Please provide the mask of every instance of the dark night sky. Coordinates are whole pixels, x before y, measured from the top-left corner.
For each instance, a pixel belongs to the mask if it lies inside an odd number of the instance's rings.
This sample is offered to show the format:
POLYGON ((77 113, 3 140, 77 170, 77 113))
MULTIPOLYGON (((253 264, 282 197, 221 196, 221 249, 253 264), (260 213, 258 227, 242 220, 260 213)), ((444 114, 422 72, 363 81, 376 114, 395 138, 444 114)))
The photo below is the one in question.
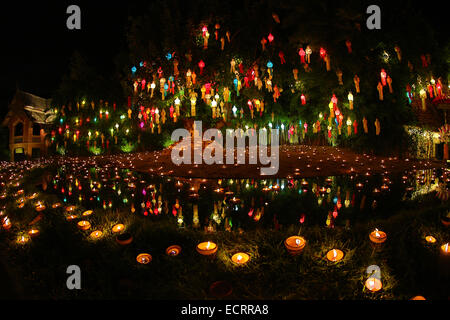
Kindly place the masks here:
POLYGON ((89 64, 93 64, 102 72, 107 72, 114 67, 112 59, 125 44, 125 39, 123 29, 127 21, 127 6, 125 1, 92 1, 64 0, 60 1, 15 1, 0 12, 0 30, 2 45, 0 56, 0 80, 2 89, 0 99, 0 115, 4 114, 17 85, 21 89, 48 98, 58 85, 62 76, 67 70, 70 57, 75 50, 82 52, 87 58, 89 64), (73 3, 81 7, 81 30, 67 30, 66 25, 66 8, 73 3))
MULTIPOLYGON (((95 65, 99 72, 106 73, 113 68, 113 57, 119 52, 120 48, 126 46, 124 29, 129 11, 139 9, 137 3, 130 9, 129 1, 108 1, 100 0, 83 1, 77 0, 41 1, 14 1, 5 7, 3 3, 0 15, 0 30, 2 47, 0 51, 0 84, 2 88, 0 96, 0 118, 6 113, 8 102, 12 97, 17 85, 24 90, 48 98, 56 88, 62 76, 67 70, 69 59, 75 49, 87 56, 88 63, 95 65), (67 30, 66 25, 66 8, 73 3, 81 6, 82 16, 82 30, 67 30)), ((417 4, 433 25, 448 39, 448 21, 445 10, 444 1, 438 1, 427 4, 422 1, 417 4)), ((374 5, 381 1, 373 1, 374 5)))

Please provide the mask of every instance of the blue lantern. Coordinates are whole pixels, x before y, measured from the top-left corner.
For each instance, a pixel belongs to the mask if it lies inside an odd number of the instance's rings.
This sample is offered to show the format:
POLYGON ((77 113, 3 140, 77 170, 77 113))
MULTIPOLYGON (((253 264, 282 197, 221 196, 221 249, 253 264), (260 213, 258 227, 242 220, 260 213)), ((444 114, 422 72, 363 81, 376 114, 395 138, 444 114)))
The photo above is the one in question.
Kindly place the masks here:
POLYGON ((132 73, 134 74, 137 70, 137 69, 134 65, 131 69, 132 73))

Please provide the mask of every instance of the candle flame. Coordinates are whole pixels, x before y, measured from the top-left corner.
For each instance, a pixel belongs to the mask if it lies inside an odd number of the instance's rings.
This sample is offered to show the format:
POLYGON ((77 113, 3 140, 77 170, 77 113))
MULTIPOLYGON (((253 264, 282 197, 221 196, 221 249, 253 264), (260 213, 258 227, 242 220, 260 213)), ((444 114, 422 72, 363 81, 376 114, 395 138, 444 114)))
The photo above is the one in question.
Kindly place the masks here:
POLYGON ((380 235, 377 229, 375 231, 375 235, 378 239, 380 236, 380 235))
POLYGON ((298 247, 299 245, 300 247, 300 241, 301 243, 300 239, 296 239, 295 241, 298 247))
POLYGON ((449 252, 449 248, 447 247, 449 247, 449 243, 446 243, 444 246, 444 250, 445 252, 449 252))
POLYGON ((237 259, 239 262, 242 258, 242 256, 240 255, 239 256, 238 254, 237 259))
POLYGON ((334 248, 333 250, 333 257, 334 259, 337 255, 337 252, 334 248))
POLYGON ((210 245, 210 244, 209 240, 206 246, 206 249, 209 249, 210 245))

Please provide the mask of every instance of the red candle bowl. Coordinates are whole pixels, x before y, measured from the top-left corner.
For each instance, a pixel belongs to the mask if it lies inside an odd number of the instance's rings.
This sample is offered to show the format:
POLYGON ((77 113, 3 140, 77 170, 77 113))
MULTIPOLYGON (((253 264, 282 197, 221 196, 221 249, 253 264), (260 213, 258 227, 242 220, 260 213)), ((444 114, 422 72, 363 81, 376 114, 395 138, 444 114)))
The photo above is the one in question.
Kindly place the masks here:
POLYGON ((173 246, 169 246, 166 250, 166 254, 169 256, 176 256, 180 254, 181 252, 181 247, 177 245, 171 245, 173 246))
POLYGON ((125 233, 118 235, 116 238, 116 242, 121 245, 126 245, 130 244, 133 240, 133 238, 131 234, 127 233, 125 233))
POLYGON ((152 256, 150 254, 146 253, 142 253, 137 256, 136 261, 141 264, 147 264, 151 262, 152 260, 152 256))
POLYGON ((370 233, 369 237, 372 242, 378 244, 380 244, 386 241, 387 237, 386 233, 377 229, 374 230, 374 231, 370 233))
POLYGON ((304 238, 299 236, 292 236, 288 238, 287 238, 284 243, 287 250, 291 255, 296 255, 301 253, 304 248, 306 244, 306 242, 304 238))

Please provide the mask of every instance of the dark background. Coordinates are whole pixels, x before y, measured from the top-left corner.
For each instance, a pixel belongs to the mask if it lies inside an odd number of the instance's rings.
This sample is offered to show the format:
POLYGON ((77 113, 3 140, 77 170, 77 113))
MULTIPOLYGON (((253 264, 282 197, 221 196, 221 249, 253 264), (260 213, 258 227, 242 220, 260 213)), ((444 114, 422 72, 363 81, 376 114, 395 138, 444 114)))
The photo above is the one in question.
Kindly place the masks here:
MULTIPOLYGON (((108 78, 115 70, 114 59, 121 50, 126 50, 126 28, 129 14, 137 13, 145 8, 148 1, 135 2, 127 1, 99 1, 62 0, 58 1, 18 1, 10 3, 6 6, 2 3, 0 21, 0 37, 1 41, 0 60, 0 119, 6 114, 8 104, 17 87, 25 91, 47 98, 51 97, 53 91, 57 88, 62 76, 68 71, 68 64, 72 53, 76 50, 83 54, 89 64, 95 66, 98 72, 108 78), (73 3, 81 7, 81 30, 67 30, 66 25, 66 8, 73 3)), ((435 29, 441 42, 448 40, 448 22, 446 10, 446 1, 437 1, 429 2, 417 1, 416 7, 430 22, 435 29)), ((370 4, 380 5, 382 16, 382 29, 383 27, 383 15, 388 14, 399 15, 403 12, 392 12, 383 9, 383 1, 370 1, 370 4)))

